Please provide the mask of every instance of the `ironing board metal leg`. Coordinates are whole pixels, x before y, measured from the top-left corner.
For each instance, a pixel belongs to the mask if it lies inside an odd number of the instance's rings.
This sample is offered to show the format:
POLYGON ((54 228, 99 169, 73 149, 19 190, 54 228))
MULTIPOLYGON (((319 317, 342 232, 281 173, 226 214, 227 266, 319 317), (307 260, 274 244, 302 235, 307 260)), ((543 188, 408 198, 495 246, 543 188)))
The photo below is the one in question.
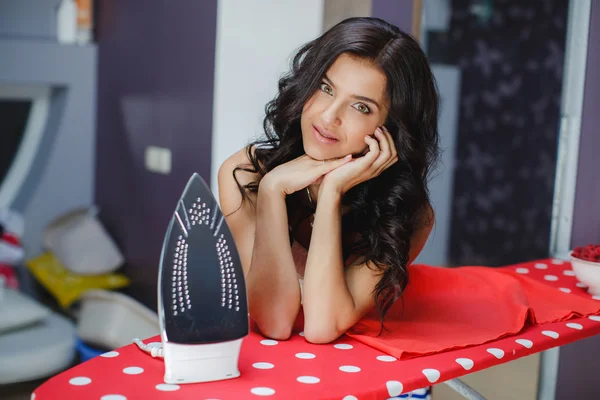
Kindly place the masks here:
POLYGON ((459 379, 452 379, 445 382, 444 383, 467 399, 470 400, 487 400, 483 396, 463 382, 459 379))

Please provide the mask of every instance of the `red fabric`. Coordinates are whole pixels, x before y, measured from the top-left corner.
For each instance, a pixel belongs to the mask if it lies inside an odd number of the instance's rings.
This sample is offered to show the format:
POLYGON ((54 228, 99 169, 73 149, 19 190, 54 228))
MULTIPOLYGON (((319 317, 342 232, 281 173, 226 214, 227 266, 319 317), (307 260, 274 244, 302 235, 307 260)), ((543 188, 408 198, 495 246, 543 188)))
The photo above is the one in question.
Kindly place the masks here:
MULTIPOLYGON (((352 328, 348 335, 372 347, 401 359, 406 359, 481 344, 520 332, 529 325, 551 323, 600 313, 600 303, 592 299, 558 291, 553 287, 535 280, 513 269, 500 269, 484 267, 441 268, 415 264, 409 268, 410 281, 403 296, 403 301, 397 301, 390 309, 385 321, 386 330, 378 337, 381 326, 378 314, 374 311, 352 328)), ((538 266, 549 265, 542 263, 533 263, 538 266)), ((555 278, 548 278, 549 283, 555 278)))
POLYGON ((18 289, 19 287, 19 283, 13 267, 12 266, 0 263, 0 276, 3 276, 5 280, 6 287, 8 287, 14 289, 18 289))
MULTIPOLYGON (((306 342, 300 334, 294 334, 290 340, 278 342, 267 340, 253 331, 243 342, 239 360, 240 378, 208 383, 180 385, 163 385, 164 363, 159 359, 154 359, 133 345, 126 346, 76 366, 51 378, 34 391, 36 400, 89 399, 113 400, 150 399, 249 399, 266 397, 272 399, 350 399, 371 400, 384 399, 451 379, 595 335, 600 334, 600 316, 591 316, 567 321, 526 326, 519 334, 495 340, 489 343, 403 360, 399 360, 354 338, 344 335, 333 344, 315 345, 306 342)), ((526 293, 543 294, 553 305, 561 298, 571 305, 579 297, 600 307, 600 297, 591 297, 574 276, 569 264, 554 260, 543 260, 502 269, 525 274, 551 289, 536 291, 525 289, 526 293)), ((429 328, 422 331, 437 330, 447 335, 452 334, 453 320, 445 318, 443 323, 429 321, 429 328)), ((494 326, 489 317, 470 322, 471 332, 479 332, 478 325, 494 326)), ((455 291, 458 297, 468 298, 472 293, 480 293, 473 288, 466 291, 455 291)), ((148 343, 161 341, 159 336, 144 341, 148 343)), ((536 308, 544 299, 531 299, 536 308)), ((475 275, 473 282, 485 283, 481 278, 475 275)), ((519 297, 508 295, 517 305, 519 297)), ((438 333, 437 338, 441 341, 449 341, 438 333)), ((454 317, 462 315, 455 310, 454 317)))
POLYGON ((1 240, 13 245, 18 246, 20 245, 20 242, 17 236, 9 232, 5 231, 3 235, 0 237, 0 241, 1 240))

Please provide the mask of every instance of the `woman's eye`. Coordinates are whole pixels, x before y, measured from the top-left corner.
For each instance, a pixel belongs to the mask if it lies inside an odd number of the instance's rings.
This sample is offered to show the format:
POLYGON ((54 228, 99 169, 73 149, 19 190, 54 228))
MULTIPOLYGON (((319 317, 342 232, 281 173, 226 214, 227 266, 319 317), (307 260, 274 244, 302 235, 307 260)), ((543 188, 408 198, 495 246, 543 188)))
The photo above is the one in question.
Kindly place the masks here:
POLYGON ((354 106, 359 112, 366 114, 368 114, 371 112, 369 107, 362 103, 359 103, 354 106))
POLYGON ((332 90, 330 86, 328 84, 324 83, 322 83, 321 86, 321 90, 326 93, 328 94, 332 94, 332 90))

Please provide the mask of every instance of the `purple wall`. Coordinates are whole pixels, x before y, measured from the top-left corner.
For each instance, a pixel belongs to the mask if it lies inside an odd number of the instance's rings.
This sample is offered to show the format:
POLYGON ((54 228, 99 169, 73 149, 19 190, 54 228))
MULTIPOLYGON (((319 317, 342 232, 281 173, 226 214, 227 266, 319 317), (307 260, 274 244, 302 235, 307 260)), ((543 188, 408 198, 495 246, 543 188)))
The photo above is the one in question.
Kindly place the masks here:
POLYGON ((404 0, 400 1, 396 0, 372 0, 372 16, 383 19, 390 23, 395 25, 406 33, 411 34, 412 32, 412 18, 413 0, 404 0))
POLYGON ((213 102, 214 65, 216 33, 216 1, 180 0, 173 2, 158 0, 121 0, 97 3, 97 34, 99 50, 98 84, 96 201, 100 208, 100 216, 109 231, 116 239, 128 263, 124 270, 133 280, 131 294, 156 310, 156 284, 158 263, 164 234, 170 217, 186 182, 193 172, 198 172, 208 182, 210 178, 210 166, 213 102), (172 172, 168 175, 161 175, 147 171, 144 166, 144 152, 149 145, 171 148, 172 154, 172 172))
MULTIPOLYGON (((600 2, 592 0, 585 88, 581 130, 580 149, 572 233, 572 247, 592 243, 600 244, 600 175, 600 163, 597 153, 600 148, 600 71, 598 67, 600 63, 600 2)), ((600 367, 600 336, 596 336, 562 347, 560 351, 559 371, 556 390, 556 400, 571 399, 600 399, 600 384, 598 380, 598 371, 600 367)))
POLYGON ((600 4, 594 0, 591 5, 591 12, 590 29, 588 43, 588 58, 587 62, 584 99, 581 129, 580 148, 572 231, 572 247, 593 243, 600 243, 600 177, 598 173, 600 166, 598 162, 598 153, 600 146, 600 73, 598 67, 600 63, 600 4))

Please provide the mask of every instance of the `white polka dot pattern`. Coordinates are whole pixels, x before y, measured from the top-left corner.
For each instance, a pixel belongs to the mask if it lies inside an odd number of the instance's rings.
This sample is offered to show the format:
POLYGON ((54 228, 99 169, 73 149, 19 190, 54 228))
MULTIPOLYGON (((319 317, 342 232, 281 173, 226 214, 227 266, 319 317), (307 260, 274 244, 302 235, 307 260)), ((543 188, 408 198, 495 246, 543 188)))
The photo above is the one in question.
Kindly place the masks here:
POLYGON ((502 359, 504 357, 505 353, 502 349, 494 348, 488 348, 486 351, 491 354, 498 359, 502 359))
POLYGON ((271 388, 265 387, 256 387, 251 389, 251 393, 258 396, 271 396, 275 394, 275 390, 271 388))
POLYGON ((299 358, 300 359, 314 359, 316 356, 314 354, 310 353, 296 353, 295 357, 299 358))
POLYGON ((180 389, 180 386, 175 384, 159 384, 154 387, 157 389, 157 390, 165 392, 176 391, 180 389))
POLYGON ((438 381, 440 377, 440 373, 438 370, 434 369, 423 369, 422 372, 430 383, 434 383, 438 381))
POLYGON ((69 382, 71 385, 78 386, 84 386, 89 384, 93 381, 88 377, 75 377, 71 379, 70 378, 69 382))
POLYGON ((467 371, 472 369, 474 365, 474 361, 468 358, 459 358, 455 360, 459 365, 460 365, 467 371))
POLYGON ((302 383, 309 384, 315 384, 320 382, 320 379, 316 377, 312 376, 299 376, 297 379, 297 381, 302 383))
POLYGON ((253 364, 253 367, 257 369, 270 369, 274 368, 274 364, 266 362, 258 362, 253 364))
POLYGON ((533 347, 533 343, 531 340, 525 339, 516 339, 515 342, 529 349, 533 347))
POLYGON ((336 344, 333 346, 337 349, 346 350, 352 349, 353 347, 352 345, 348 344, 336 344))
POLYGON ((403 393, 403 385, 401 382, 397 381, 387 381, 386 383, 386 387, 388 391, 388 395, 393 397, 398 396, 403 393))
POLYGON ((144 372, 143 368, 142 368, 135 366, 131 366, 133 367, 128 367, 123 369, 123 373, 130 375, 136 375, 140 374, 144 372))
MULTIPOLYGON (((230 388, 235 388, 231 398, 277 397, 291 398, 309 393, 328 392, 333 382, 345 382, 332 397, 344 400, 357 400, 364 397, 364 381, 368 380, 373 389, 379 391, 377 396, 393 398, 406 393, 426 393, 414 387, 427 387, 448 379, 458 373, 462 375, 517 358, 536 351, 541 346, 564 344, 593 331, 600 334, 600 314, 529 328, 521 337, 509 336, 481 346, 472 346, 456 351, 456 357, 431 357, 424 363, 419 359, 402 360, 365 345, 351 337, 344 336, 337 342, 327 345, 312 345, 302 338, 303 332, 294 334, 289 340, 281 341, 264 338, 252 331, 244 344, 246 372, 232 387, 223 380, 223 390, 207 393, 203 399, 223 399, 230 388), (401 375, 397 374, 398 362, 402 363, 401 375)), ((61 382, 79 393, 92 393, 89 397, 104 400, 127 400, 143 396, 136 391, 146 391, 143 398, 171 398, 174 394, 165 392, 180 391, 174 395, 186 399, 191 398, 188 385, 165 384, 155 370, 156 361, 142 352, 119 349, 103 354, 85 365, 98 364, 95 368, 73 369, 61 382), (123 381, 123 386, 108 385, 109 381, 123 381), (132 383, 136 379, 135 392, 126 382, 132 383)), ((577 296, 600 300, 600 296, 594 296, 581 289, 586 286, 572 278, 573 274, 569 263, 560 264, 548 259, 511 267, 513 272, 544 283, 556 291, 558 299, 564 296, 577 296)), ((185 241, 180 237, 181 245, 178 256, 182 266, 185 260, 185 241)), ((227 261, 225 242, 222 249, 223 263, 227 261)), ((156 337, 150 346, 160 346, 160 338, 156 337)), ((186 294, 182 270, 181 293, 186 294)), ((178 311, 181 304, 176 296, 178 311)), ((44 397, 40 391, 38 398, 44 397)))
POLYGON ((544 330, 543 332, 542 330, 542 334, 546 336, 550 337, 554 339, 558 339, 559 338, 559 334, 557 332, 548 330, 544 330))

